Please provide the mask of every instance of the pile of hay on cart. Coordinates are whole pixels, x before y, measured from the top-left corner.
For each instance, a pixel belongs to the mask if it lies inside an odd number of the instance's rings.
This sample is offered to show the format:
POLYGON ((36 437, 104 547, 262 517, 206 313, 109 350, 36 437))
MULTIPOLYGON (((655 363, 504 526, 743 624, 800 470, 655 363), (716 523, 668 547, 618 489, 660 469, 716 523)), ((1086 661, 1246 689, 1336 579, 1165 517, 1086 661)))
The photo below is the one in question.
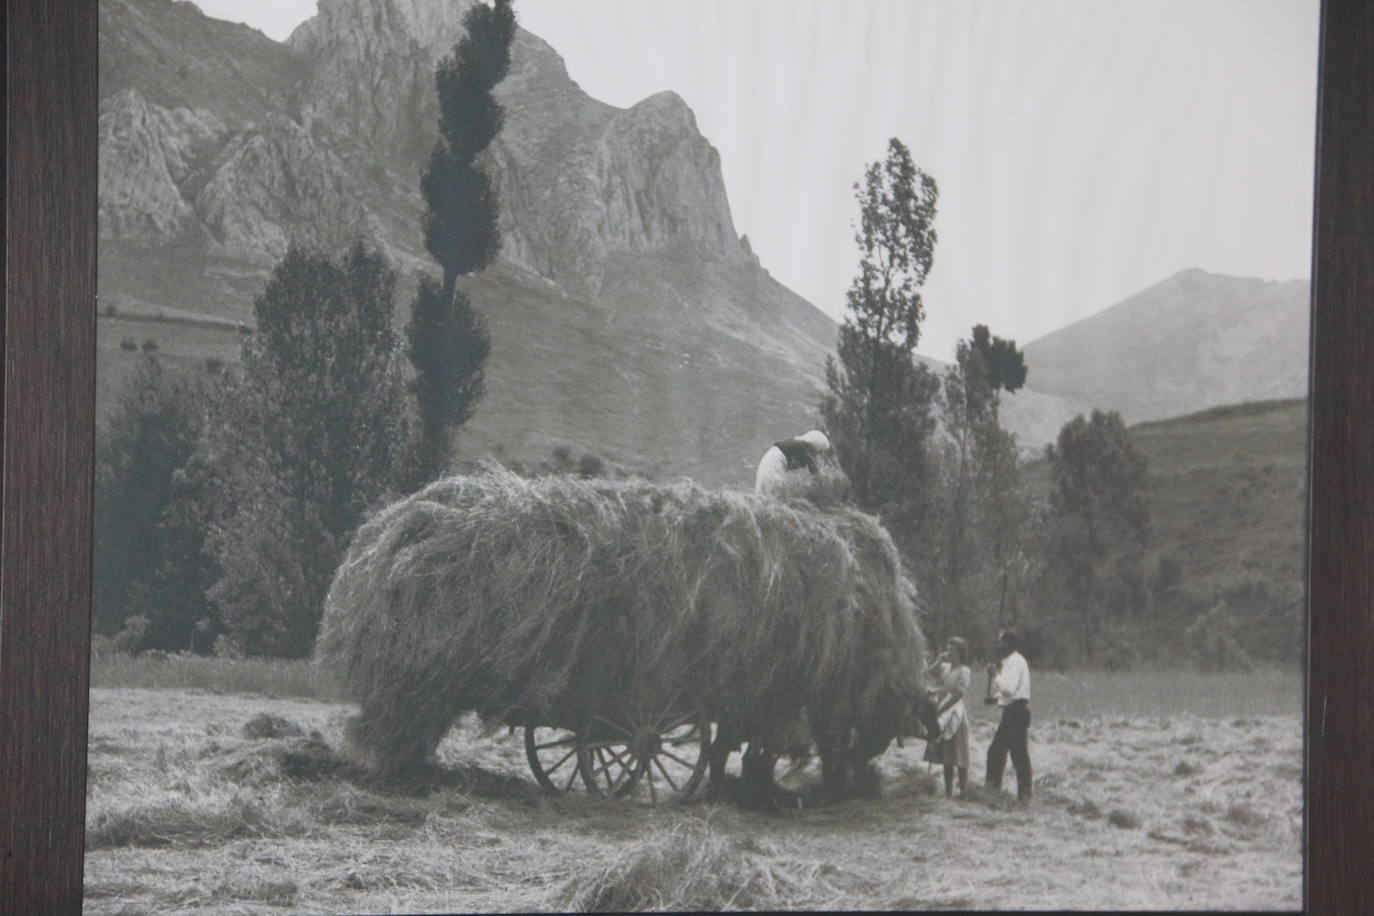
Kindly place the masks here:
POLYGON ((456 718, 472 710, 489 722, 541 722, 573 728, 590 712, 632 702, 664 702, 680 690, 700 700, 712 718, 731 717, 748 740, 796 722, 804 704, 840 704, 857 715, 884 690, 913 696, 921 685, 925 646, 916 615, 915 593, 888 534, 874 518, 838 503, 821 509, 807 502, 708 489, 686 482, 669 485, 550 477, 527 479, 495 468, 483 474, 441 480, 383 510, 359 529, 328 595, 316 659, 338 679, 362 710, 350 727, 350 742, 376 769, 397 770, 426 762, 456 718))

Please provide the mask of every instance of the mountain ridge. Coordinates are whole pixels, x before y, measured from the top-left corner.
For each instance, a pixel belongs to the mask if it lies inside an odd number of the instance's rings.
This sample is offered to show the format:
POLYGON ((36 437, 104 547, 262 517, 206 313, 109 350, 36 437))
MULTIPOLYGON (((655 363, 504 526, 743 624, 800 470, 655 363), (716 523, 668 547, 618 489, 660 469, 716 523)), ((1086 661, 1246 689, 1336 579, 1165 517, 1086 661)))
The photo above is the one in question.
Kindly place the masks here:
MULTIPOLYGON (((713 482, 748 483, 755 457, 775 439, 814 423, 826 356, 835 348, 836 322, 770 276, 734 225, 716 148, 700 132, 687 101, 667 90, 620 109, 585 94, 549 43, 519 28, 509 76, 496 91, 507 112, 505 128, 483 156, 500 193, 503 246, 499 265, 464 282, 494 328, 487 400, 461 438, 465 458, 489 449, 525 454, 555 443, 619 455, 627 462, 713 482), (550 403, 560 403, 569 416, 550 416, 550 403), (620 381, 599 385, 596 368, 620 381), (628 411, 624 430, 613 420, 628 411)), ((322 0, 319 13, 280 44, 245 26, 219 22, 175 0, 101 0, 100 298, 145 313, 203 314, 235 323, 251 323, 251 298, 286 245, 297 240, 334 249, 363 237, 380 246, 402 273, 407 291, 419 273, 436 270, 423 247, 418 178, 436 137, 433 65, 459 37, 466 5, 414 0, 322 0)), ((1140 418, 1140 392, 1070 378, 1086 352, 1112 352, 1110 337, 1142 335, 1110 321, 1100 333, 1090 317, 1067 346, 1053 333, 1026 345, 1031 387, 1003 398, 1003 421, 1032 449, 1050 440, 1072 415, 1098 405, 1140 418)), ((101 399, 107 405, 121 373, 114 323, 102 323, 101 399)), ((1253 381, 1208 383, 1226 396, 1284 394, 1273 378, 1251 395, 1253 381)), ((1208 406, 1208 391, 1188 390, 1171 377, 1180 411, 1208 406)), ((162 353, 190 360, 194 347, 167 335, 162 353)), ((233 343, 197 341, 220 355, 233 343)))
MULTIPOLYGON (((674 92, 657 93, 624 110, 590 98, 569 78, 561 57, 542 39, 517 29, 510 73, 495 93, 506 109, 505 127, 484 157, 501 199, 502 255, 496 267, 463 281, 494 331, 486 400, 462 438, 464 456, 499 449, 521 453, 572 437, 572 444, 709 481, 748 480, 732 456, 760 453, 774 440, 813 423, 824 357, 833 345, 834 322, 767 274, 733 225, 717 150, 701 135, 689 106, 674 92), (570 416, 549 417, 549 403, 561 403, 570 416), (632 416, 620 430, 612 420, 626 411, 632 416), (599 384, 596 371, 621 382, 599 384)), ((283 44, 179 10, 165 0, 103 0, 102 60, 118 75, 102 98, 102 298, 141 313, 202 312, 249 322, 252 287, 293 240, 335 249, 361 236, 381 246, 412 287, 418 273, 436 270, 423 247, 418 177, 437 135, 432 68, 460 35, 461 8, 413 0, 329 0, 283 44), (257 107, 226 104, 205 92, 205 78, 222 76, 231 86, 246 85, 257 107), (266 59, 265 76, 230 78, 239 52, 266 59), (144 84, 179 79, 186 84, 166 90, 144 84), (287 88, 272 80, 286 72, 300 77, 287 88)), ((106 334, 101 354, 118 375, 112 334, 106 334)), ((167 337, 162 352, 169 357, 181 345, 167 337)))
POLYGON ((1227 276, 1193 267, 1181 270, 1111 306, 1028 343, 1023 348, 1033 373, 1028 381, 1040 392, 1116 409, 1130 422, 1161 419, 1228 403, 1304 396, 1307 391, 1310 281, 1300 279, 1282 281, 1227 276))

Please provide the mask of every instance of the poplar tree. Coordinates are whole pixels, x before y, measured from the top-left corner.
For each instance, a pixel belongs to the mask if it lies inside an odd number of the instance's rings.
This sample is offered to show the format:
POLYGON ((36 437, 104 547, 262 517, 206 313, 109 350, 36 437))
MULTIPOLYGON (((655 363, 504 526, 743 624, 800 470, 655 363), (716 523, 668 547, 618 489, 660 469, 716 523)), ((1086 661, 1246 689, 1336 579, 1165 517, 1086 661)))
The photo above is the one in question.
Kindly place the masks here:
POLYGON ((410 358, 417 374, 413 386, 420 422, 410 483, 417 486, 442 474, 449 458, 452 432, 469 420, 484 391, 483 367, 490 350, 490 338, 483 319, 457 285, 458 278, 487 267, 499 252, 498 195, 490 178, 476 160, 501 130, 504 112, 492 93, 508 72, 516 19, 510 0, 495 0, 494 7, 478 2, 464 15, 465 36, 437 66, 435 84, 439 105, 439 138, 420 182, 427 209, 423 227, 426 247, 442 269, 442 280, 421 279, 407 333, 410 358))
POLYGON ((855 238, 861 252, 859 271, 847 294, 847 314, 840 327, 837 354, 825 363, 828 390, 820 405, 841 465, 853 484, 856 500, 866 510, 881 513, 906 547, 914 547, 928 513, 933 473, 928 443, 936 424, 930 409, 940 384, 934 374, 913 358, 925 312, 920 290, 932 266, 937 236, 934 227, 938 197, 936 181, 914 165, 908 147, 893 137, 884 160, 868 165, 862 183, 854 185, 862 214, 855 238))
POLYGON ((1025 545, 1030 518, 1030 503, 1020 481, 1015 436, 1000 425, 1000 391, 1019 389, 1027 373, 1023 356, 1012 341, 992 337, 986 325, 975 325, 971 338, 957 342, 955 363, 945 371, 940 401, 946 438, 942 475, 941 536, 932 543, 934 562, 932 584, 939 597, 934 623, 939 635, 963 635, 985 644, 1006 621, 1008 591, 1017 571, 1026 565, 1025 545))

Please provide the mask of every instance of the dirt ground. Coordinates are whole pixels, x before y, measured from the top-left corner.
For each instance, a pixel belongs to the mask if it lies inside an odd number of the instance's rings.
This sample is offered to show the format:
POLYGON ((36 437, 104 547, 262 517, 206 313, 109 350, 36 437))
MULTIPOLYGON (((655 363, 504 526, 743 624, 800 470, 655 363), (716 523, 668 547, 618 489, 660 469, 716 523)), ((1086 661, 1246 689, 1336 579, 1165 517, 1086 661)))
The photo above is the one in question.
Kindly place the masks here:
MULTIPOLYGON (((1030 732, 1037 798, 1027 806, 985 791, 949 801, 920 757, 924 744, 911 740, 879 757, 883 796, 767 813, 715 802, 653 808, 575 793, 551 797, 538 792, 526 766, 522 738, 466 720, 453 729, 440 752, 444 765, 482 777, 417 796, 368 788, 328 770, 350 708, 341 704, 172 690, 96 689, 92 694, 84 909, 95 914, 201 911, 218 913, 531 911, 587 908, 808 909, 1298 909, 1301 901, 1302 775, 1298 716, 1036 719, 1030 732), (258 737, 245 737, 244 725, 265 713, 284 719, 258 737)), ((972 734, 974 783, 980 783, 994 720, 980 710, 972 734)), ((819 776, 815 762, 797 777, 803 786, 819 776)))

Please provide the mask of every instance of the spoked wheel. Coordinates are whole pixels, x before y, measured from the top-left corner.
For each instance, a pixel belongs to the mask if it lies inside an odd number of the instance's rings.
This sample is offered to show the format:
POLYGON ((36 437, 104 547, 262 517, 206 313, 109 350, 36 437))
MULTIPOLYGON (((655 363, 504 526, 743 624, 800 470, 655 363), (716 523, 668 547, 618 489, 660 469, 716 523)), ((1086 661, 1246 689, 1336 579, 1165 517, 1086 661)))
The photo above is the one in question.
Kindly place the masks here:
POLYGON ((576 731, 530 723, 525 726, 525 749, 528 762, 536 779, 544 789, 554 792, 569 792, 577 781, 577 777, 580 770, 579 736, 576 731))
POLYGON ((685 800, 691 796, 700 783, 709 763, 710 723, 699 704, 687 702, 680 696, 657 710, 629 707, 618 712, 593 715, 583 731, 579 752, 582 778, 589 792, 617 797, 633 797, 651 804, 685 800))

